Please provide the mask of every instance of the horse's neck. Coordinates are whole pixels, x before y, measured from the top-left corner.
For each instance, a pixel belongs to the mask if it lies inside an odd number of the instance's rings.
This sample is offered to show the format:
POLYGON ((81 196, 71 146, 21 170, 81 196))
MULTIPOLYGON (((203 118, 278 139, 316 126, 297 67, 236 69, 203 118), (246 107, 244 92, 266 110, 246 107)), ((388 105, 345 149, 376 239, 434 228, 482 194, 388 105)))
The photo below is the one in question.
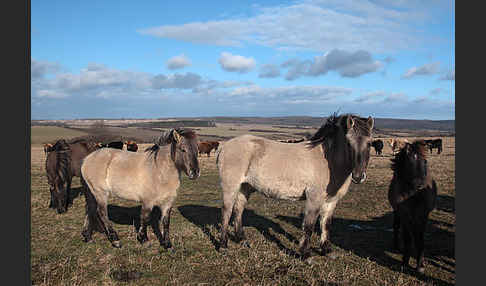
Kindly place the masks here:
POLYGON ((327 158, 330 174, 330 178, 331 182, 330 183, 334 184, 338 187, 342 185, 351 173, 352 169, 352 163, 348 154, 348 152, 344 147, 334 148, 326 151, 324 145, 322 147, 324 152, 327 152, 327 158))

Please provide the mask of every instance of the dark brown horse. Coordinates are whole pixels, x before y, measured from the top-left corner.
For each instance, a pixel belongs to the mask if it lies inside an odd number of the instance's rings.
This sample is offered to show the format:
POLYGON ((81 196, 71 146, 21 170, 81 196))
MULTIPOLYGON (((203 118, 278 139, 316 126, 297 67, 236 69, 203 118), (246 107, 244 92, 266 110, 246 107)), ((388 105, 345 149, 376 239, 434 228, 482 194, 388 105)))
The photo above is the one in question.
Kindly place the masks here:
POLYGON ((376 155, 381 155, 384 145, 383 141, 381 139, 377 139, 372 141, 371 145, 375 150, 376 155))
POLYGON ((419 273, 424 273, 424 234, 429 214, 436 206, 437 186, 429 172, 425 152, 426 144, 423 140, 419 140, 412 143, 406 143, 404 147, 398 152, 392 160, 393 177, 389 188, 388 199, 393 209, 393 214, 394 220, 393 225, 394 237, 393 241, 395 249, 399 249, 399 234, 404 244, 402 263, 405 267, 409 265, 409 261, 411 254, 411 246, 413 241, 417 252, 416 258, 417 262, 416 268, 419 273))
POLYGON ((44 151, 46 155, 53 150, 53 145, 51 143, 47 143, 45 144, 44 145, 44 151))
POLYGON ((111 142, 107 144, 108 149, 109 148, 113 148, 122 150, 123 148, 124 143, 121 141, 113 141, 115 142, 111 142))
POLYGON ((198 144, 198 148, 199 154, 207 154, 208 157, 210 157, 210 152, 213 150, 217 150, 219 146, 219 142, 217 141, 207 141, 203 142, 199 142, 198 144))
POLYGON ((52 150, 48 151, 45 165, 49 187, 51 196, 49 206, 49 208, 57 209, 58 214, 66 212, 68 205, 68 189, 71 183, 72 174, 71 171, 71 151, 67 142, 63 139, 57 141, 54 145, 49 148, 52 150))
POLYGON ((51 200, 49 206, 51 208, 58 208, 58 212, 61 213, 67 211, 67 207, 72 204, 72 197, 70 194, 72 179, 75 176, 80 178, 84 187, 84 183, 81 177, 81 165, 84 158, 90 153, 98 149, 99 148, 96 143, 83 139, 76 140, 69 143, 62 139, 56 142, 52 148, 52 152, 49 152, 46 161, 46 170, 51 191, 51 200), (56 177, 55 174, 63 174, 56 177))
POLYGON ((440 139, 425 140, 425 142, 429 148, 430 152, 431 153, 432 153, 434 148, 437 148, 437 154, 440 154, 442 151, 442 139, 438 138, 440 139))
POLYGON ((138 150, 138 146, 136 142, 134 141, 125 141, 126 149, 128 151, 137 152, 138 150))

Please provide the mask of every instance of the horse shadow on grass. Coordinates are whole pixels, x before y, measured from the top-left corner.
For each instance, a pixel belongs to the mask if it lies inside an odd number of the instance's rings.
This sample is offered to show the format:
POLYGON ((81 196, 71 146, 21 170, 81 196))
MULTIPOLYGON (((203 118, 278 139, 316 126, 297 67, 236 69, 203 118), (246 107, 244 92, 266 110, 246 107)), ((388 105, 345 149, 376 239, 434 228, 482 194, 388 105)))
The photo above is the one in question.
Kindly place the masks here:
POLYGON ((455 198, 451 196, 445 195, 438 195, 437 198, 437 205, 436 209, 442 211, 450 213, 455 213, 455 198))
MULTIPOLYGON (((392 245, 393 237, 392 225, 393 223, 393 213, 390 212, 382 216, 374 218, 370 221, 365 221, 350 219, 336 218, 332 218, 331 225, 329 231, 329 238, 332 244, 344 250, 349 251, 363 258, 372 260, 378 264, 396 271, 401 271, 401 252, 393 249, 392 245), (392 257, 386 252, 391 253, 400 254, 400 261, 392 257)), ((450 273, 455 273, 455 234, 439 227, 445 223, 430 219, 429 220, 425 234, 425 251, 424 256, 427 263, 450 273), (445 267, 439 263, 445 264, 445 267)), ((405 272, 423 281, 432 282, 439 285, 452 285, 450 283, 418 273, 411 269, 406 269, 405 272)), ((275 217, 294 226, 300 228, 302 221, 302 216, 298 217, 292 217, 279 215, 275 217)), ((316 223, 315 231, 319 236, 321 232, 319 223, 316 223)), ((416 260, 411 258, 411 262, 416 260)))
MULTIPOLYGON (((109 220, 116 224, 125 225, 130 225, 134 226, 134 231, 138 232, 141 226, 140 219, 141 206, 127 207, 120 206, 111 204, 108 204, 107 208, 108 216, 109 220)), ((156 206, 152 209, 150 221, 150 225, 152 226, 156 223, 159 223, 161 218, 161 212, 160 208, 156 206)))
MULTIPOLYGON (((219 239, 213 236, 210 231, 210 226, 214 226, 220 233, 221 229, 219 224, 221 221, 221 209, 216 207, 203 206, 199 205, 185 205, 183 206, 179 206, 178 209, 182 216, 200 228, 209 238, 216 250, 219 250, 220 246, 219 239)), ((292 235, 284 230, 280 225, 265 217, 257 214, 252 209, 245 209, 242 216, 243 224, 244 227, 252 227, 256 229, 268 240, 274 243, 283 251, 289 255, 297 257, 301 257, 295 250, 287 248, 276 236, 272 234, 270 230, 284 236, 291 242, 298 243, 298 240, 292 235)), ((233 230, 233 226, 231 226, 232 218, 228 230, 228 238, 237 243, 237 239, 234 237, 233 230)))

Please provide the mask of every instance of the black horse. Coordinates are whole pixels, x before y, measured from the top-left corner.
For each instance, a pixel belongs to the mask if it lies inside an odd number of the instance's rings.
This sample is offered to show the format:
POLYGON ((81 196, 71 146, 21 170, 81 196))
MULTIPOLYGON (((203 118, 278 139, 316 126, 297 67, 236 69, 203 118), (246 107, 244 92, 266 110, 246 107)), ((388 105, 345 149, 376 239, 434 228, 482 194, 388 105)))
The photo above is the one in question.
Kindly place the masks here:
POLYGON ((393 209, 393 218, 394 216, 393 229, 394 245, 395 249, 399 249, 399 235, 400 233, 404 245, 402 265, 408 267, 411 254, 411 245, 413 240, 417 253, 417 261, 416 270, 421 273, 425 271, 424 264, 424 234, 429 214, 435 207, 437 194, 437 187, 436 183, 428 171, 427 161, 425 156, 426 144, 423 140, 419 140, 412 143, 406 143, 404 147, 391 159, 392 163, 393 177, 389 188, 388 199, 393 209))
POLYGON ((377 140, 372 141, 371 146, 373 146, 375 150, 376 155, 381 155, 382 153, 382 152, 384 145, 383 141, 381 139, 377 139, 377 140))
POLYGON ((434 148, 437 148, 437 154, 440 154, 442 151, 442 139, 438 138, 440 139, 425 140, 425 142, 429 148, 430 152, 431 153, 432 153, 434 148))

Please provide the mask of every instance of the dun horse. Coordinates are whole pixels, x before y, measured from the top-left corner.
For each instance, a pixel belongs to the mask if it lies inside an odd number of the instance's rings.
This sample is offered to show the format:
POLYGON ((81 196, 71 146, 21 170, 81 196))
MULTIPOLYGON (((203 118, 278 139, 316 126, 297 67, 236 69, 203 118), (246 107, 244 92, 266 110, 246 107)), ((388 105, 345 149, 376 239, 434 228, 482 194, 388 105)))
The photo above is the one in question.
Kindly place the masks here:
POLYGON ((63 213, 67 211, 68 206, 72 204, 72 198, 70 194, 72 179, 75 176, 81 178, 81 165, 83 158, 87 156, 90 153, 97 149, 97 147, 94 143, 81 139, 68 143, 63 139, 56 142, 47 156, 46 161, 46 170, 49 186, 50 184, 51 198, 49 208, 57 208, 58 213, 63 213))
POLYGON ((222 225, 220 247, 227 248, 227 230, 230 217, 234 215, 235 236, 238 241, 244 239, 242 214, 251 193, 258 191, 271 198, 297 201, 305 199, 305 210, 303 224, 304 234, 299 243, 299 250, 304 258, 310 253, 309 248, 310 240, 318 215, 321 215, 320 223, 322 230, 320 242, 321 254, 325 255, 330 249, 327 230, 328 224, 337 203, 347 192, 351 182, 358 184, 366 180, 366 171, 370 155, 371 132, 375 121, 370 117, 368 119, 349 114, 338 116, 334 113, 321 128, 311 137, 309 142, 292 144, 282 143, 250 135, 239 136, 224 143, 218 155, 217 160, 222 189, 223 202, 222 211, 222 225))
POLYGON ((395 156, 392 160, 393 177, 389 189, 388 196, 389 202, 393 209, 393 215, 394 245, 395 249, 399 249, 399 234, 400 234, 404 245, 402 265, 408 267, 411 254, 411 245, 413 240, 417 254, 417 261, 416 270, 422 273, 424 272, 424 234, 429 214, 434 208, 436 203, 437 189, 436 184, 428 170, 425 154, 426 143, 423 141, 415 141, 413 144, 407 143, 395 156))
POLYGON ((142 244, 148 240, 147 229, 153 207, 158 206, 162 212, 163 234, 161 234, 158 222, 152 225, 153 230, 162 246, 167 249, 172 247, 169 236, 170 213, 180 185, 181 173, 183 172, 191 179, 199 178, 200 172, 198 161, 197 137, 195 132, 189 129, 173 129, 160 136, 158 143, 146 149, 146 153, 128 152, 111 148, 104 148, 94 152, 85 158, 81 171, 90 192, 86 192, 87 212, 85 223, 82 234, 85 241, 91 240, 93 230, 102 230, 114 247, 121 247, 118 236, 109 220, 107 210, 107 203, 110 195, 114 195, 120 198, 142 203, 141 214, 141 227, 137 235, 137 240, 142 244))

